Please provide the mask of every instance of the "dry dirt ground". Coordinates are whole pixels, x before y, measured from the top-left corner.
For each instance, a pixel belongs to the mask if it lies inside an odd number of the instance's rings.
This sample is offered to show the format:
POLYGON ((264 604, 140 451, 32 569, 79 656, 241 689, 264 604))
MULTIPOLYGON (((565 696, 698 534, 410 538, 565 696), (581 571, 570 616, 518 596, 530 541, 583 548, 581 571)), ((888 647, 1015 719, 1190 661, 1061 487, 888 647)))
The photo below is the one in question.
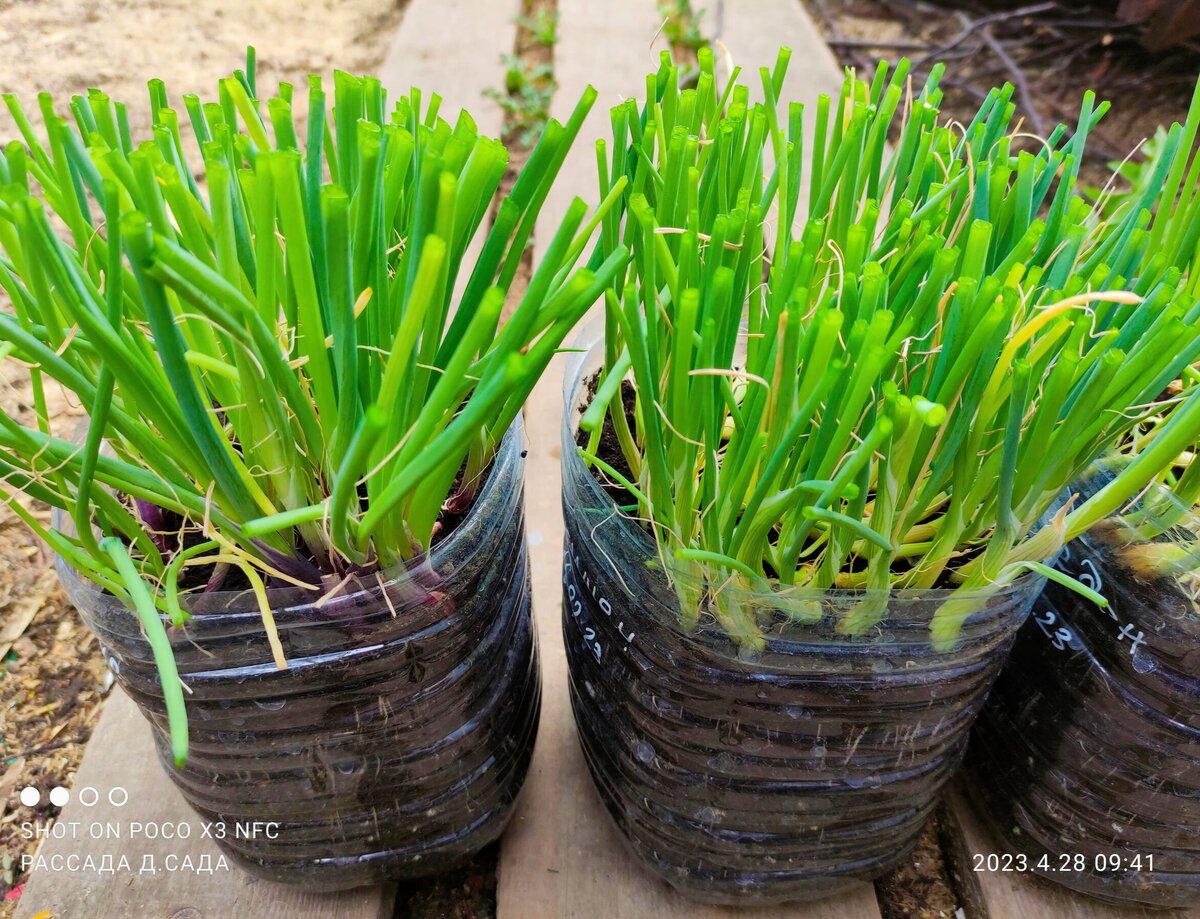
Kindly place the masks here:
MULTIPOLYGON (((179 0, 117 0, 101 4, 91 0, 0 0, 0 90, 16 93, 30 106, 38 92, 49 91, 65 103, 71 94, 99 86, 115 98, 138 104, 131 114, 134 132, 150 123, 145 104, 147 79, 161 76, 176 100, 185 92, 214 92, 217 79, 242 66, 246 44, 256 44, 261 77, 268 86, 281 79, 302 84, 309 71, 328 75, 334 66, 352 71, 369 69, 380 63, 403 6, 403 0, 179 0)), ((0 136, 7 140, 12 126, 0 116, 0 136)))
POLYGON ((1027 129, 1042 135, 1061 120, 1073 125, 1085 90, 1094 90, 1100 99, 1112 102, 1112 109, 1089 138, 1089 153, 1083 165, 1084 182, 1099 187, 1110 177, 1113 165, 1154 133, 1156 126, 1185 118, 1200 67, 1200 42, 1153 53, 1140 46, 1141 30, 1117 20, 1105 0, 1007 1, 980 0, 802 0, 843 66, 870 71, 879 58, 909 57, 922 80, 932 62, 945 62, 943 114, 968 123, 987 90, 1006 81, 1017 83, 1017 106, 1027 129))
MULTIPOLYGON (((0 0, 0 91, 16 93, 27 109, 36 110, 38 92, 51 91, 63 109, 71 96, 94 86, 129 104, 132 132, 143 137, 149 122, 146 80, 161 77, 176 103, 186 91, 214 97, 217 79, 243 65, 246 42, 256 42, 260 83, 269 86, 282 79, 302 85, 309 71, 329 75, 334 66, 353 71, 369 71, 379 64, 402 11, 403 0, 256 0, 251 4, 229 0, 121 0, 103 4, 90 0, 0 0)), ((35 844, 20 838, 19 825, 36 817, 43 822, 58 812, 46 799, 52 785, 69 785, 108 686, 99 648, 58 588, 51 561, 8 507, 0 505, 0 919, 11 916, 21 889, 20 856, 35 844), (19 804, 19 791, 28 784, 42 787, 42 803, 33 811, 19 804)), ((29 417, 31 401, 28 375, 8 364, 0 374, 0 406, 7 414, 29 417)), ((61 426, 71 427, 79 410, 51 392, 51 412, 61 426)), ((0 144, 18 136, 8 113, 0 110, 0 144)))

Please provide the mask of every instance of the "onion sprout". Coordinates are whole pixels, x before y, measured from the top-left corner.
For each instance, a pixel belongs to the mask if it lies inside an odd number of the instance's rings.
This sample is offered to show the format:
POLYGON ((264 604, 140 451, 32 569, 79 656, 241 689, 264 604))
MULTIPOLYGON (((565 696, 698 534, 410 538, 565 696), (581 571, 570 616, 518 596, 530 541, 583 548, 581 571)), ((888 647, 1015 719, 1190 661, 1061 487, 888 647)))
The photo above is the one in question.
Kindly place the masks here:
MULTIPOLYGON (((701 602, 687 574, 757 590, 844 589, 867 592, 838 628, 861 636, 884 616, 889 589, 951 589, 930 623, 935 646, 953 647, 965 615, 1020 574, 1053 559, 1062 545, 1136 494, 1200 435, 1200 393, 1192 392, 1171 407, 1158 437, 1096 497, 1049 513, 1082 470, 1123 438, 1167 385, 1200 356, 1200 305, 1180 269, 1196 255, 1200 161, 1194 155, 1200 103, 1164 139, 1154 179, 1114 214, 1100 217, 1075 186, 1088 134, 1108 108, 1086 94, 1075 129, 1061 125, 1035 145, 1024 144, 1009 85, 993 90, 967 126, 940 120, 940 67, 914 92, 907 62, 880 65, 868 81, 849 73, 838 98, 820 97, 814 112, 778 102, 790 52, 759 73, 763 102, 755 104, 737 76, 719 90, 707 48, 695 87, 683 89, 669 55, 647 82, 647 103, 626 102, 612 110, 613 143, 597 150, 601 192, 625 183, 621 206, 605 215, 596 259, 628 248, 633 259, 606 290, 605 365, 581 424, 585 458, 596 456, 606 426, 619 442, 640 516, 651 527, 678 588, 683 622, 694 622, 701 602), (815 145, 802 144, 803 119, 815 119, 815 145), (631 421, 624 412, 622 385, 637 394, 631 421), (1164 202, 1186 217, 1164 220, 1164 202)), ((764 640, 756 613, 729 591, 711 591, 713 614, 739 643, 760 648, 764 640)))
POLYGON ((240 570, 258 597, 278 664, 285 667, 263 586, 308 586, 314 598, 346 577, 386 571, 426 552, 436 538, 443 504, 465 509, 531 388, 574 323, 620 272, 628 256, 619 245, 590 267, 575 265, 616 193, 589 219, 584 202, 575 199, 507 322, 500 324, 502 309, 546 195, 596 95, 589 87, 566 124, 550 121, 515 184, 487 223, 509 156, 499 141, 481 135, 465 111, 453 125, 439 116, 440 98, 413 89, 390 105, 378 79, 335 73, 330 116, 323 81, 311 76, 304 110, 287 83, 271 99, 258 96, 252 51, 245 71, 220 81, 216 102, 184 96, 185 116, 170 106, 162 81, 150 81, 153 136, 134 144, 122 106, 97 90, 70 100, 71 120, 59 115, 47 94, 38 99, 45 133, 39 134, 14 97, 3 97, 23 136, 0 156, 0 282, 13 304, 13 314, 0 312, 0 349, 33 369, 34 421, 0 420, 0 471, 13 499, 21 492, 60 509, 74 526, 56 530, 22 515, 76 570, 135 607, 153 648, 168 703, 176 761, 187 755, 182 702, 161 618, 179 627, 188 619, 183 592, 218 587, 222 571, 240 570), (91 418, 82 444, 52 432, 44 393, 49 380, 75 395, 91 418), (204 187, 194 178, 181 138, 182 117, 190 119, 203 165, 204 187), (184 568, 202 564, 214 573, 208 584, 185 586, 184 568), (472 262, 467 247, 479 235, 484 244, 472 262))

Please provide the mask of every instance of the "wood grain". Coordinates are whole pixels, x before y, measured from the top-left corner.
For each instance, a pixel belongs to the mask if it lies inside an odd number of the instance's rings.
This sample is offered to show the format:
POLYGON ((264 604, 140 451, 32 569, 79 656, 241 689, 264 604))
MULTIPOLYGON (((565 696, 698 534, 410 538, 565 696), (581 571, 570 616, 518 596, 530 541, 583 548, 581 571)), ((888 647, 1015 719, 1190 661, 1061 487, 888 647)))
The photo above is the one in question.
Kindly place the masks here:
POLYGON ((499 105, 483 95, 488 88, 503 89, 505 70, 500 55, 513 53, 516 35, 516 18, 520 11, 520 0, 409 0, 402 23, 377 74, 392 98, 416 86, 425 93, 436 92, 443 98, 440 114, 453 125, 461 108, 470 112, 482 134, 499 138, 503 122, 503 112, 499 105))
MULTIPOLYGON (((505 115, 499 104, 485 96, 487 89, 504 89, 505 71, 501 56, 513 53, 516 37, 516 20, 521 8, 520 0, 409 0, 401 25, 377 74, 393 100, 416 86, 427 96, 434 91, 443 98, 439 114, 453 125, 461 108, 470 112, 481 135, 500 139, 505 115)), ((475 263, 487 234, 481 229, 468 246, 463 259, 465 266, 475 263)), ((465 290, 471 272, 460 271, 455 281, 455 303, 465 290)))
MULTIPOLYGON (((812 150, 816 105, 818 95, 828 94, 837 99, 843 80, 841 68, 799 0, 725 0, 719 38, 728 51, 733 65, 742 68, 742 81, 749 87, 753 101, 762 99, 759 67, 774 67, 780 46, 785 44, 792 52, 780 101, 781 113, 791 101, 804 104, 803 135, 804 150, 812 150)), ((801 174, 799 203, 793 229, 797 235, 802 231, 807 215, 810 186, 810 170, 806 169, 801 174)), ((768 241, 773 238, 778 209, 773 203, 767 219, 766 234, 768 241)), ((769 144, 765 152, 766 169, 773 169, 773 152, 769 144)))
POLYGON ((115 687, 95 729, 72 787, 73 795, 57 822, 61 827, 77 826, 73 838, 48 839, 38 853, 47 859, 47 868, 38 870, 36 861, 14 918, 102 919, 303 919, 336 916, 340 919, 389 919, 395 894, 390 888, 368 888, 337 894, 315 893, 256 879, 236 868, 201 875, 194 870, 164 871, 170 855, 174 864, 217 863, 220 852, 213 841, 201 837, 202 819, 192 811, 161 768, 146 721, 125 694, 115 687), (130 838, 134 821, 144 826, 187 825, 188 839, 130 838), (81 868, 89 855, 98 866, 106 855, 117 865, 124 856, 131 869, 108 875, 81 868), (93 838, 88 828, 95 824, 117 827, 121 838, 93 838), (95 806, 85 806, 79 795, 86 787, 98 790, 100 799, 95 806), (125 806, 109 804, 109 792, 120 788, 129 794, 125 806), (147 855, 151 857, 158 873, 140 873, 147 855), (60 871, 50 868, 50 859, 56 856, 62 861, 60 871))

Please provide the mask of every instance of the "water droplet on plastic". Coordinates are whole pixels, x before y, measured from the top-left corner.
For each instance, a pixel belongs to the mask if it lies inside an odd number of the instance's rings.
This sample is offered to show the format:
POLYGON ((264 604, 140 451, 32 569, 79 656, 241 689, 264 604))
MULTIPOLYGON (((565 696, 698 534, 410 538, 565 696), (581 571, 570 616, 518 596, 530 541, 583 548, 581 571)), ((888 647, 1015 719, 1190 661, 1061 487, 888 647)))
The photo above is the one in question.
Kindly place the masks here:
POLYGON ((871 777, 861 775, 847 774, 844 778, 844 782, 847 787, 855 789, 870 787, 872 783, 871 777))
POLYGON ((719 816, 713 808, 709 806, 705 806, 698 809, 694 815, 694 819, 705 824, 715 824, 719 822, 719 816))
POLYGON ((261 709, 269 711, 277 711, 283 709, 287 701, 281 699, 276 701, 268 701, 254 700, 254 704, 261 709))
POLYGON ((824 758, 827 754, 827 747, 822 744, 813 745, 812 754, 815 758, 824 758))
POLYGON ((360 764, 355 761, 343 761, 334 765, 337 772, 343 775, 352 775, 360 768, 360 764))
POLYGON ((635 745, 633 750, 635 758, 640 762, 644 764, 650 764, 655 760, 656 756, 655 748, 644 741, 638 741, 635 745))
POLYGON ((1132 666, 1135 672, 1142 674, 1147 674, 1153 672, 1158 668, 1155 659, 1140 646, 1134 649, 1132 656, 1132 666))
POLYGON ((722 752, 710 759, 710 764, 713 769, 724 772, 728 772, 733 770, 736 764, 736 760, 734 756, 727 752, 722 752))

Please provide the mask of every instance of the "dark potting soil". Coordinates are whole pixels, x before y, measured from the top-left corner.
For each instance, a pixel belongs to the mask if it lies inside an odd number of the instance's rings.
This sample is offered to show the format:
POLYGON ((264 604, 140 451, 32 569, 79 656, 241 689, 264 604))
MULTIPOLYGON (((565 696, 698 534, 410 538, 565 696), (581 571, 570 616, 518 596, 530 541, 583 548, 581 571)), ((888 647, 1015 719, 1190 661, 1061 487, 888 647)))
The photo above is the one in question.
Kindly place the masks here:
MULTIPOLYGON (((605 413, 596 455, 631 482, 636 479, 622 449, 610 416, 605 413)), ((627 506, 636 499, 623 486, 596 470, 592 470, 597 482, 614 504, 621 506, 627 506)), ((636 391, 632 383, 627 380, 622 382, 621 397, 629 430, 636 431, 636 391)), ((586 408, 594 399, 600 376, 599 371, 584 381, 585 397, 582 408, 586 408)), ((578 429, 575 434, 576 446, 587 447, 588 433, 578 429)))
POLYGON ((1165 906, 1193 905, 1200 892, 1200 669, 1196 664, 1198 615, 1191 599, 1170 579, 1139 580, 1101 539, 1087 538, 1074 542, 1059 566, 1104 594, 1111 603, 1106 611, 1062 587, 1049 585, 1015 644, 1012 660, 1000 678, 972 739, 969 760, 977 778, 971 785, 998 834, 1042 874, 1073 889, 1118 902, 1165 906))
MULTIPOLYGON (((196 545, 209 539, 198 526, 189 526, 182 515, 156 507, 147 509, 156 519, 147 520, 144 511, 128 496, 121 497, 134 517, 142 521, 168 562, 178 552, 196 545)), ((183 592, 232 591, 249 591, 253 587, 242 571, 235 566, 223 566, 219 572, 215 565, 189 565, 180 572, 179 587, 183 592)), ((475 501, 475 493, 460 498, 464 483, 466 468, 465 463, 456 475, 447 500, 442 507, 433 528, 430 548, 436 547, 452 535, 469 515, 475 501)), ((318 557, 298 538, 292 548, 291 556, 305 568, 331 576, 335 583, 346 572, 329 570, 330 559, 318 557)), ((489 462, 480 475, 478 481, 486 481, 494 464, 489 462)), ((286 586, 286 581, 269 578, 267 587, 286 586)), ((365 488, 360 487, 361 507, 366 508, 365 488)))
POLYGON ((165 769, 203 818, 230 826, 249 821, 277 823, 275 835, 248 840, 229 833, 219 844, 243 867, 264 877, 328 890, 433 874, 453 868, 496 839, 510 816, 530 761, 540 705, 539 665, 532 621, 519 462, 513 456, 495 472, 500 477, 460 540, 405 573, 364 581, 316 604, 302 589, 284 593, 272 612, 288 667, 276 669, 259 611, 252 600, 227 593, 194 595, 194 618, 172 636, 174 657, 188 691, 189 757, 182 768, 170 764, 166 714, 153 657, 135 618, 123 605, 74 580, 73 599, 102 643, 117 678, 151 721, 165 769))
MULTIPOLYGON (((935 652, 929 644, 928 625, 937 600, 896 605, 871 637, 850 639, 837 633, 838 604, 854 601, 830 596, 821 622, 799 627, 778 612, 761 655, 744 655, 722 632, 708 626, 687 633, 678 624, 678 600, 657 565, 652 541, 645 528, 613 515, 611 487, 604 492, 577 462, 565 470, 564 634, 569 664, 571 699, 584 754, 600 796, 637 857, 676 887, 707 901, 744 904, 831 895, 857 880, 878 878, 903 861, 916 842, 945 784, 963 755, 967 734, 1033 597, 1033 584, 1024 595, 1001 595, 970 619, 954 652, 935 652)), ((615 465, 620 449, 607 431, 601 439, 602 457, 615 465)))

